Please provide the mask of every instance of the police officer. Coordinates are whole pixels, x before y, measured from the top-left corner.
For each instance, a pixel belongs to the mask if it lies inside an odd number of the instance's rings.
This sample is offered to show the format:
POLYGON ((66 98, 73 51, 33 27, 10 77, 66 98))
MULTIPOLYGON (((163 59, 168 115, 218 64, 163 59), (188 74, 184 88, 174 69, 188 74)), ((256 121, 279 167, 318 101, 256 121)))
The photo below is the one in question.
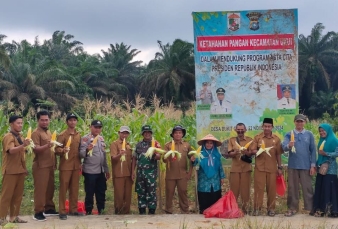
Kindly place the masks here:
POLYGON ((291 99, 291 94, 292 88, 289 86, 284 86, 283 88, 282 86, 283 96, 278 102, 277 108, 280 109, 295 109, 296 107, 296 100, 292 98, 291 99))
POLYGON ((208 88, 208 84, 207 82, 203 82, 202 86, 204 87, 200 90, 198 97, 197 95, 197 99, 198 101, 201 100, 201 103, 204 104, 211 104, 213 101, 213 97, 212 93, 208 88))
MULTIPOLYGON (((139 214, 145 214, 147 206, 149 210, 147 214, 155 214, 156 206, 157 208, 156 184, 158 168, 157 162, 160 158, 160 154, 155 152, 152 158, 146 158, 144 155, 147 151, 151 145, 152 139, 152 128, 148 125, 144 125, 141 130, 141 133, 143 137, 143 140, 137 143, 135 151, 133 155, 132 169, 133 181, 135 177, 134 172, 137 165, 137 171, 135 189, 138 195, 138 202, 139 214)), ((161 148, 159 143, 155 140, 155 148, 161 148)))
POLYGON ((210 114, 230 114, 232 113, 231 104, 229 101, 224 99, 225 98, 224 93, 225 93, 225 89, 221 88, 216 89, 217 99, 216 101, 212 103, 211 107, 210 114))
POLYGON ((90 133, 82 137, 80 147, 80 158, 84 158, 83 165, 83 171, 85 191, 86 192, 85 201, 85 205, 86 215, 92 215, 93 203, 94 203, 93 198, 95 193, 96 202, 99 215, 100 213, 101 215, 105 207, 105 192, 107 188, 106 182, 110 176, 106 158, 105 146, 106 146, 103 138, 100 134, 102 130, 102 122, 98 120, 93 120, 90 127, 90 133), (94 146, 93 139, 98 135, 98 141, 94 146), (92 154, 87 154, 91 151, 92 154))

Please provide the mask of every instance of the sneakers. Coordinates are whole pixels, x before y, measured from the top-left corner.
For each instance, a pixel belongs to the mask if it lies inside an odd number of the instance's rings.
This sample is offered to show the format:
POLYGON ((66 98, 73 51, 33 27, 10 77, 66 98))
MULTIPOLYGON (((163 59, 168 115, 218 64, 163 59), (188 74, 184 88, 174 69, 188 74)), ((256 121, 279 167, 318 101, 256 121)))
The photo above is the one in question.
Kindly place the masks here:
POLYGON ((83 213, 75 212, 74 213, 70 213, 67 215, 72 216, 84 216, 84 214, 83 213))
POLYGON ((67 215, 65 214, 59 214, 59 219, 62 220, 67 220, 67 215))
POLYGON ((46 211, 42 214, 46 217, 51 216, 58 216, 59 214, 59 213, 52 209, 50 209, 46 211))
POLYGON ((35 213, 33 217, 33 219, 37 221, 42 222, 46 221, 46 219, 42 212, 38 212, 40 213, 35 213))

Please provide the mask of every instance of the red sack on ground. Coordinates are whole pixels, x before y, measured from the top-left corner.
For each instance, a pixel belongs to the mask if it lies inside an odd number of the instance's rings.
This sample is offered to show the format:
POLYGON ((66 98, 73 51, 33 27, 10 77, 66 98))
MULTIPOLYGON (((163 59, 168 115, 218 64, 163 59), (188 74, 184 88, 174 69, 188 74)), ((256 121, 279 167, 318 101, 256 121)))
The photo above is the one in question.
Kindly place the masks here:
POLYGON ((277 176, 276 181, 276 193, 280 196, 284 196, 286 190, 286 186, 285 182, 284 177, 282 174, 281 176, 277 176))
POLYGON ((220 218, 229 218, 227 219, 235 218, 239 218, 244 216, 244 214, 241 209, 239 209, 237 202, 234 195, 232 191, 230 190, 221 198, 214 204, 210 207, 203 211, 204 216, 205 214, 205 218, 209 218, 213 217, 220 218))

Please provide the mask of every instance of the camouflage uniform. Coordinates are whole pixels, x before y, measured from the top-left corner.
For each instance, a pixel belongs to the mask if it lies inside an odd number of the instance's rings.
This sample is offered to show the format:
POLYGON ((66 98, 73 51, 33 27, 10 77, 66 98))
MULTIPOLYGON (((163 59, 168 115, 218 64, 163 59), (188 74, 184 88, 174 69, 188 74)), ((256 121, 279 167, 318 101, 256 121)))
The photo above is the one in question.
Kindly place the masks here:
MULTIPOLYGON (((154 154, 152 159, 149 159, 144 156, 148 149, 151 145, 151 141, 148 142, 142 141, 136 145, 135 151, 133 155, 136 159, 137 163, 137 169, 136 178, 135 191, 138 195, 138 207, 143 208, 156 209, 157 205, 157 200, 156 191, 157 183, 156 185, 157 175, 158 169, 157 162, 154 158, 156 154, 154 154)), ((160 147, 158 142, 156 142, 154 146, 158 148, 160 147)))

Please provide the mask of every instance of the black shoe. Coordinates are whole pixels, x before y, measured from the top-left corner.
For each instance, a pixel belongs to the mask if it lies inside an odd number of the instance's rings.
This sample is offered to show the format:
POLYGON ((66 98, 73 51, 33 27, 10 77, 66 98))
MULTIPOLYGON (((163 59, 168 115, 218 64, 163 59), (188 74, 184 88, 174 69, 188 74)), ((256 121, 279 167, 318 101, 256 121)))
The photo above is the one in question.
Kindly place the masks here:
POLYGON ((46 219, 42 212, 38 212, 40 213, 35 213, 33 217, 34 220, 42 222, 46 221, 46 219))
POLYGON ((92 215, 92 211, 88 211, 87 210, 86 215, 92 215))
POLYGON ((70 213, 67 215, 72 216, 83 216, 84 214, 83 213, 75 212, 74 213, 70 213))
POLYGON ((156 210, 157 209, 149 209, 148 212, 149 215, 154 215, 156 210))
POLYGON ((46 217, 49 216, 58 216, 59 214, 59 213, 52 209, 46 211, 42 214, 46 217))
POLYGON ((146 208, 139 208, 139 214, 141 215, 145 215, 146 213, 146 208))
POLYGON ((60 220, 67 220, 67 215, 65 214, 60 214, 59 217, 60 220))

